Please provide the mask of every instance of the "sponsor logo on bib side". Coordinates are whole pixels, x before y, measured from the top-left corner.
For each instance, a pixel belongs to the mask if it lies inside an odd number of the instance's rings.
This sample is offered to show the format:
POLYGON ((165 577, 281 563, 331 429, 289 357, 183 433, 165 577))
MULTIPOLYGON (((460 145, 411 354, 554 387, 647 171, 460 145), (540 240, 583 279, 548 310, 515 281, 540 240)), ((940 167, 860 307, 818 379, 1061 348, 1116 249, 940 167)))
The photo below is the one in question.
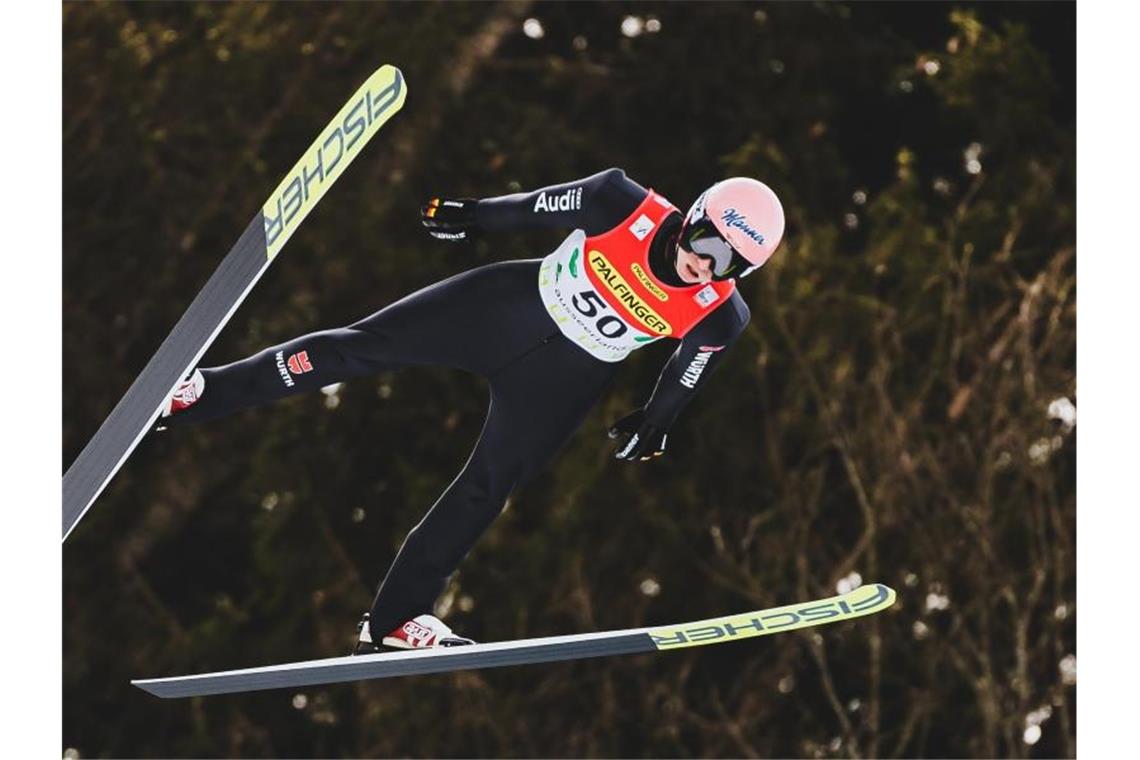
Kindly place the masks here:
POLYGON ((704 287, 693 296, 694 301, 703 308, 707 308, 711 304, 716 302, 720 297, 715 288, 711 284, 704 287))
POLYGON ((634 221, 629 230, 637 240, 641 241, 645 239, 648 234, 655 228, 656 224, 645 215, 641 214, 638 219, 634 221))

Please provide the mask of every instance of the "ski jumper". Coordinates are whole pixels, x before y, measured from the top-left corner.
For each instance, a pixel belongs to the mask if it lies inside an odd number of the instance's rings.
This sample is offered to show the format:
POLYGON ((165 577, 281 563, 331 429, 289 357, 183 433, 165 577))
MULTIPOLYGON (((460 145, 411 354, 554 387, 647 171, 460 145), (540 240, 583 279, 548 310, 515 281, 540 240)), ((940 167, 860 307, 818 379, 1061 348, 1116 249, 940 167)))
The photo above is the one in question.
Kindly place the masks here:
POLYGON ((407 366, 439 366, 463 369, 488 379, 491 403, 480 437, 461 472, 407 536, 379 588, 371 610, 371 628, 377 634, 390 631, 416 615, 430 610, 453 572, 501 510, 510 494, 533 478, 581 424, 614 377, 620 359, 637 347, 665 338, 681 338, 646 406, 646 417, 667 428, 748 321, 748 310, 731 283, 687 286, 671 270, 669 247, 681 216, 665 199, 628 179, 621 170, 612 169, 572 183, 478 202, 478 222, 487 231, 529 227, 577 228, 547 259, 500 262, 461 273, 414 293, 349 326, 302 336, 226 366, 202 369, 206 388, 195 405, 163 421, 171 427, 192 424, 337 382, 407 366))

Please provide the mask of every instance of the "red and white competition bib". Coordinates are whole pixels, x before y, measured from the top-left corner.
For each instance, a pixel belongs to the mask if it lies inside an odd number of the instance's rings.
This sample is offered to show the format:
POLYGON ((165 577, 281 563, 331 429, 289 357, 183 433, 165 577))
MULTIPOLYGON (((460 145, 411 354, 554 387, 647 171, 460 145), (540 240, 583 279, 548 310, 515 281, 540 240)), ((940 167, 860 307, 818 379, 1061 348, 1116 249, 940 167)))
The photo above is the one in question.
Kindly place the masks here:
POLYGON ((588 238, 582 230, 572 232, 556 250, 544 259, 540 268, 539 292, 549 313, 566 337, 600 360, 614 362, 622 360, 633 350, 663 337, 680 338, 732 293, 735 284, 729 281, 681 287, 668 286, 653 275, 648 260, 653 237, 661 222, 677 208, 651 190, 644 201, 621 224, 600 235, 588 238))

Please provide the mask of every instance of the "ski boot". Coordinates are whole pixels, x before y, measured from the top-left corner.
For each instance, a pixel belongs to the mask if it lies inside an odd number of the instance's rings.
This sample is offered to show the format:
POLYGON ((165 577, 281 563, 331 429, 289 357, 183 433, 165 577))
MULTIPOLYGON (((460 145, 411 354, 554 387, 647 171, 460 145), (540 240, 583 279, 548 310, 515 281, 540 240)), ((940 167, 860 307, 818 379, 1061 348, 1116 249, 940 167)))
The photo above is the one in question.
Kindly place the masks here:
POLYGON ((394 650, 421 649, 470 645, 475 643, 473 640, 456 635, 447 625, 433 615, 423 614, 411 619, 385 636, 378 645, 373 639, 370 627, 370 613, 365 613, 357 627, 358 639, 352 655, 369 654, 394 650))
POLYGON ((200 370, 196 369, 191 376, 179 384, 166 402, 159 418, 154 425, 154 429, 159 431, 167 429, 164 420, 188 408, 198 401, 204 390, 205 379, 200 370))

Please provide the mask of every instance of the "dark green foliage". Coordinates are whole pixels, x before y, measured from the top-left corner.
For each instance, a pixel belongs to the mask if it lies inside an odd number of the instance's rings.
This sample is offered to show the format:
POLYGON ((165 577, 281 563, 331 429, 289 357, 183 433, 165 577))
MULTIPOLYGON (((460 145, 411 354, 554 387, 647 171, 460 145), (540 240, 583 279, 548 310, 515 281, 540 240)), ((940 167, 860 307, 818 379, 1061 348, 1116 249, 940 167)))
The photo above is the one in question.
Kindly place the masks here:
POLYGON ((1075 756, 1075 692, 1059 663, 1075 651, 1075 431, 1046 413, 1053 399, 1075 399, 1075 13, 1071 4, 949 6, 937 4, 238 4, 82 3, 64 6, 64 465, 77 454, 284 172, 349 93, 380 63, 399 64, 411 85, 407 105, 315 211, 206 356, 205 364, 224 363, 300 333, 347 323, 439 278, 488 261, 544 256, 560 236, 533 232, 444 246, 418 230, 417 207, 433 194, 488 196, 565 180, 616 165, 685 206, 706 184, 733 173, 761 177, 782 195, 790 224, 783 250, 742 288, 754 316, 745 336, 670 436, 670 456, 643 466, 613 462, 605 426, 646 399, 667 349, 642 350, 564 454, 514 499, 468 559, 441 602, 459 631, 486 640, 677 622, 827 594, 853 572, 899 589, 895 611, 857 623, 700 651, 181 702, 160 702, 129 686, 128 679, 341 655, 401 539, 460 468, 482 424, 487 394, 481 380, 438 369, 379 376, 144 442, 64 547, 64 744, 89 757, 532 756, 1075 756), (626 15, 658 19, 661 31, 622 36, 626 15), (1024 743, 1028 714, 1048 705, 1038 742, 1024 743), (544 24, 539 41, 520 32, 531 15, 544 24))

